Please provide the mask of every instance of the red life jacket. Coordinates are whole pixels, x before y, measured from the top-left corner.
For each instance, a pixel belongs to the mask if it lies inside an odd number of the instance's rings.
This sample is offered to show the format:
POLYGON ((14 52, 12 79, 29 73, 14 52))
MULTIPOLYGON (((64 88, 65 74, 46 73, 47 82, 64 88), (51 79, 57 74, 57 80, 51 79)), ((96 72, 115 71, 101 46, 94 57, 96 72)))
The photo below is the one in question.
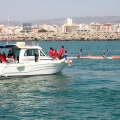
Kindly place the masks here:
POLYGON ((1 55, 1 60, 2 62, 6 62, 6 56, 5 55, 1 55))
POLYGON ((64 48, 60 48, 59 55, 62 56, 64 51, 64 48))
POLYGON ((59 57, 59 52, 57 50, 55 53, 55 57, 59 58, 57 57, 59 57))
POLYGON ((53 55, 53 50, 49 50, 48 56, 49 55, 51 58, 53 55))

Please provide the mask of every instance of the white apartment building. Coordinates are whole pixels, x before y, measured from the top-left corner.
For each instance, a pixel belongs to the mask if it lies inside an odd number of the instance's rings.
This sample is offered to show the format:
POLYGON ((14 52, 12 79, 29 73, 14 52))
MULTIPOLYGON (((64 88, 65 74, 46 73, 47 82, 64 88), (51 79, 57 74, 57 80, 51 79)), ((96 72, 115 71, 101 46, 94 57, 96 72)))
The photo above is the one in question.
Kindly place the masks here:
POLYGON ((73 20, 69 18, 68 17, 65 23, 67 26, 71 26, 73 24, 73 20))
POLYGON ((120 23, 116 23, 118 24, 114 24, 113 27, 114 32, 120 32, 120 23))

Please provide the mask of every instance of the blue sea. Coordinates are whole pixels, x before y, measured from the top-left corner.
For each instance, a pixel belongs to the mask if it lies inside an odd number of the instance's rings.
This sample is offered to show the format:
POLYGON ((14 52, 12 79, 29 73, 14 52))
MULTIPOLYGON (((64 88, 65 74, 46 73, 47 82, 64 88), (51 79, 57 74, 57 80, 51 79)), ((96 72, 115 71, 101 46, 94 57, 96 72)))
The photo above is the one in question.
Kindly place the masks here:
MULTIPOLYGON (((44 76, 39 76, 20 78, 10 78, 0 79, 0 120, 120 120, 120 60, 115 60, 105 59, 101 60, 85 59, 73 59, 71 65, 72 66, 66 66, 62 72, 57 74, 44 76)), ((42 47, 44 52, 47 54, 50 47, 52 47, 59 50, 62 45, 64 45, 70 57, 76 57, 82 48, 82 56, 91 55, 101 55, 106 52, 108 56, 120 55, 120 41, 57 41, 40 41, 33 44, 38 44, 42 47)), ((0 46, 6 44, 5 42, 0 42, 0 46)), ((32 44, 32 42, 25 42, 28 44, 32 44)))

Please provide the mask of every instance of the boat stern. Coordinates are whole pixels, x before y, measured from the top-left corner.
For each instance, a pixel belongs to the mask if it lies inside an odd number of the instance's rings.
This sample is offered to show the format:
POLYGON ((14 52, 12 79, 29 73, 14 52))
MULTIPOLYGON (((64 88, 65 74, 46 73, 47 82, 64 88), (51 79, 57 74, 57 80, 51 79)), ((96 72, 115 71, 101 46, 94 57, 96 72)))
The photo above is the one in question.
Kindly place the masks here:
POLYGON ((0 76, 2 76, 3 70, 4 72, 5 64, 4 63, 0 63, 0 76))

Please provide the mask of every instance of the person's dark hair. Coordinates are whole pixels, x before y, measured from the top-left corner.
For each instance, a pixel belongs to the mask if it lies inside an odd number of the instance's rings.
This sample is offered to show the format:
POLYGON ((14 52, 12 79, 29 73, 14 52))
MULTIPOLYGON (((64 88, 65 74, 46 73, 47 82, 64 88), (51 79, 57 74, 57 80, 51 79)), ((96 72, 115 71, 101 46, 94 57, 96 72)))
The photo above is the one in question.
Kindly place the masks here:
POLYGON ((12 52, 10 49, 8 52, 12 52))
POLYGON ((5 55, 4 51, 3 54, 4 55, 5 55))

